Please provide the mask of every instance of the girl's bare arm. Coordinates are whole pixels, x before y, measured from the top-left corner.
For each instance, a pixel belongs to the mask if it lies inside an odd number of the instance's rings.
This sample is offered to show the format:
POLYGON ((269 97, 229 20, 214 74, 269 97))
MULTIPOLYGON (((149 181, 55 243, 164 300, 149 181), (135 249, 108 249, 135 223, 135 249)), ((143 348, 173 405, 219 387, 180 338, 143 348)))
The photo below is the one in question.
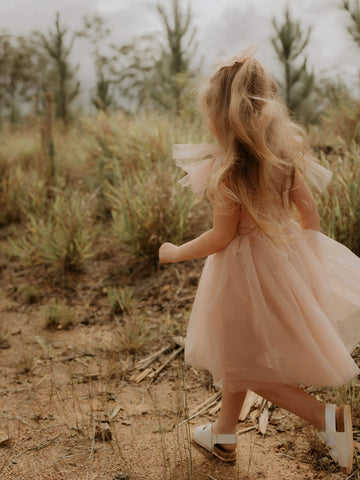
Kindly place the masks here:
POLYGON ((293 186, 290 191, 290 199, 295 205, 298 212, 300 216, 300 223, 303 229, 320 230, 320 222, 319 215, 317 209, 316 203, 304 179, 300 173, 296 169, 295 173, 293 186))
POLYGON ((212 228, 195 239, 180 246, 176 246, 170 243, 165 243, 160 247, 159 254, 160 263, 174 263, 186 260, 208 256, 221 250, 227 246, 233 239, 236 233, 239 220, 239 208, 229 215, 223 214, 219 208, 215 206, 213 217, 213 228, 212 228))

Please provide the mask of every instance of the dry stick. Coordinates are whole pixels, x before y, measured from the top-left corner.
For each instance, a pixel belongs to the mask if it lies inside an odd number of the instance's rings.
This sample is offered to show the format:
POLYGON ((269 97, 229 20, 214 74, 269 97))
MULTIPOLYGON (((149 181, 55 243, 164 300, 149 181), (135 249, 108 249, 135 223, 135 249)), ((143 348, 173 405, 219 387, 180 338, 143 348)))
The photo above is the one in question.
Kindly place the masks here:
POLYGON ((156 371, 152 372, 149 376, 151 379, 151 383, 159 374, 178 354, 184 350, 184 348, 182 347, 172 352, 172 353, 168 358, 156 371))
POLYGON ((209 410, 209 414, 210 416, 214 416, 220 409, 222 405, 222 402, 221 401, 218 403, 213 407, 209 410))
POLYGON ((151 368, 147 368, 141 372, 138 376, 134 378, 135 383, 139 383, 145 378, 152 372, 152 370, 151 368))
POLYGON ((355 474, 356 473, 360 473, 358 472, 360 471, 356 470, 347 477, 346 478, 345 480, 350 480, 355 474))
POLYGON ((280 455, 281 455, 288 458, 299 461, 306 464, 310 464, 312 462, 308 460, 304 460, 298 457, 297 457, 287 454, 281 452, 280 455))
POLYGON ((217 402, 221 395, 221 392, 217 392, 217 393, 210 397, 196 408, 196 410, 192 412, 191 413, 187 418, 175 426, 177 427, 182 425, 183 424, 188 422, 206 411, 213 405, 217 402))
MULTIPOLYGON (((93 420, 92 431, 92 439, 90 452, 89 459, 89 463, 88 467, 90 468, 92 463, 94 451, 95 451, 95 423, 93 420)), ((89 469, 87 472, 87 480, 89 477, 89 469)))
POLYGON ((252 430, 255 430, 257 428, 254 424, 253 426, 248 427, 238 431, 237 434, 240 435, 244 434, 252 430))
POLYGON ((189 413, 189 417, 193 416, 195 414, 199 411, 203 409, 205 407, 209 407, 210 406, 221 397, 221 392, 217 392, 214 394, 199 405, 189 413))
POLYGON ((39 451, 40 449, 44 448, 56 440, 61 434, 59 433, 52 438, 41 443, 35 446, 27 448, 18 454, 14 456, 4 469, 0 474, 1 479, 11 465, 21 456, 28 452, 35 450, 39 451))
POLYGON ((39 386, 49 375, 47 374, 43 376, 36 384, 27 386, 28 387, 23 387, 19 389, 13 391, 12 393, 17 393, 29 390, 31 390, 39 386))
POLYGON ((113 411, 109 417, 109 421, 112 422, 116 417, 120 411, 123 407, 119 405, 113 410, 113 411))
POLYGON ((147 367, 155 360, 164 353, 172 347, 172 346, 173 345, 169 344, 164 347, 158 351, 139 361, 135 366, 135 368, 143 370, 147 367))

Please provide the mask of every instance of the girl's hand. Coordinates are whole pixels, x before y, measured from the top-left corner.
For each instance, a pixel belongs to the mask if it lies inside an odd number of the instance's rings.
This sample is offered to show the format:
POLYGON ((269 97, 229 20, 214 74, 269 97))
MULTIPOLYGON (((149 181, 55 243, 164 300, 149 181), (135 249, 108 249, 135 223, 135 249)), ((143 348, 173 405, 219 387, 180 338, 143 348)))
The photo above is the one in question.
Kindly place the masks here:
POLYGON ((177 259, 179 247, 171 243, 167 242, 163 244, 162 244, 159 250, 159 259, 161 263, 175 263, 178 261, 177 259))

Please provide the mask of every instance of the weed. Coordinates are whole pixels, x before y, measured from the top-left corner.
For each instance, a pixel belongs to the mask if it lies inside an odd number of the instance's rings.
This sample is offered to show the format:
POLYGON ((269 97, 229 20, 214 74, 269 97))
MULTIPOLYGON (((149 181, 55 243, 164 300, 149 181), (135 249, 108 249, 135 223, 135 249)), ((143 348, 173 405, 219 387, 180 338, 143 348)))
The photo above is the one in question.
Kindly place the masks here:
POLYGON ((43 316, 45 323, 45 327, 49 329, 56 329, 58 328, 67 329, 71 328, 74 324, 74 315, 73 311, 64 304, 55 300, 51 300, 53 301, 43 310, 43 316))
POLYGON ((117 288, 109 288, 108 293, 108 298, 111 308, 112 312, 115 314, 130 314, 134 307, 136 300, 134 296, 134 292, 133 288, 129 287, 121 287, 117 288))
POLYGON ((31 371, 33 370, 35 363, 35 359, 33 355, 29 354, 23 354, 17 365, 21 373, 27 374, 32 372, 31 371))
POLYGON ((144 347, 146 343, 150 340, 149 335, 148 328, 146 320, 143 316, 133 314, 131 315, 126 315, 122 323, 117 320, 118 328, 117 332, 118 334, 118 343, 120 347, 121 351, 125 351, 131 354, 135 354, 141 351, 144 347))
POLYGON ((123 248, 130 256, 151 267, 158 265, 158 248, 165 241, 176 243, 181 242, 190 225, 189 218, 189 213, 194 203, 194 198, 190 192, 177 185, 175 173, 159 163, 151 172, 145 170, 137 172, 124 178, 120 168, 116 167, 114 178, 115 185, 107 184, 107 195, 111 204, 114 223, 114 234, 118 237, 123 248))
POLYGON ((10 242, 9 254, 16 255, 26 264, 38 265, 42 264, 48 266, 50 271, 59 271, 63 272, 83 269, 86 261, 93 257, 95 253, 93 246, 97 233, 87 217, 86 203, 79 192, 69 190, 62 193, 58 193, 45 218, 40 218, 34 215, 28 215, 28 232, 23 236, 10 242))
POLYGON ((360 255, 360 147, 354 145, 343 158, 337 158, 332 160, 330 167, 333 172, 333 178, 328 188, 322 195, 318 197, 318 207, 324 233, 329 236, 344 244, 356 254, 360 255))
POLYGON ((33 304, 37 302, 41 296, 41 292, 39 288, 35 285, 27 283, 22 285, 19 289, 19 293, 22 300, 27 304, 33 304))

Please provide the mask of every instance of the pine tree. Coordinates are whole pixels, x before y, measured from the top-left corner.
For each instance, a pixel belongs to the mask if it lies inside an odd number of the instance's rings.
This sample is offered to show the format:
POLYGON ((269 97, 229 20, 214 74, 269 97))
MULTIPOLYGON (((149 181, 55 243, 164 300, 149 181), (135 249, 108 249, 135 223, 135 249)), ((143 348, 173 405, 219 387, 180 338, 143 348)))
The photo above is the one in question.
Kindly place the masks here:
POLYGON ((344 9, 348 12, 351 18, 352 23, 347 29, 350 34, 355 42, 360 46, 360 4, 359 0, 355 0, 353 5, 350 0, 343 0, 342 7, 344 9))
POLYGON ((112 107, 116 106, 114 95, 114 88, 116 81, 114 77, 115 71, 113 65, 115 59, 113 55, 109 56, 111 50, 110 45, 100 49, 100 44, 103 46, 106 39, 108 38, 110 31, 106 26, 104 19, 97 14, 92 17, 84 17, 84 27, 81 36, 87 38, 90 42, 92 49, 91 54, 94 60, 96 78, 95 87, 91 94, 91 103, 95 106, 97 110, 107 111, 112 107))
POLYGON ((191 27, 192 15, 192 11, 189 3, 186 12, 181 11, 179 0, 172 0, 172 10, 169 16, 162 5, 158 5, 157 9, 165 29, 166 37, 166 43, 162 49, 161 56, 157 64, 156 70, 162 86, 162 91, 154 91, 154 98, 161 104, 169 108, 174 105, 177 112, 180 110, 181 104, 181 76, 190 72, 190 64, 199 44, 195 41, 196 31, 196 27, 191 27))
POLYGON ((157 9, 164 28, 163 35, 148 34, 137 38, 132 42, 117 49, 117 60, 120 67, 118 74, 119 92, 135 110, 143 108, 159 108, 179 112, 182 101, 182 94, 187 83, 186 79, 196 73, 190 67, 192 59, 197 49, 196 34, 196 29, 191 26, 192 14, 190 4, 185 12, 181 9, 179 0, 172 0, 172 7, 169 15, 163 6, 158 5, 157 9))
POLYGON ((33 59, 31 48, 24 37, 17 37, 6 34, 0 35, 0 118, 4 117, 9 119, 11 123, 15 123, 20 119, 21 113, 21 108, 30 101, 34 92, 34 78, 35 70, 32 63, 33 59))
POLYGON ((78 66, 74 68, 71 64, 70 57, 74 44, 75 40, 80 34, 75 32, 70 36, 70 41, 66 42, 66 38, 69 32, 68 28, 61 25, 59 13, 56 13, 55 26, 54 30, 49 29, 47 35, 37 33, 41 46, 51 59, 54 67, 54 82, 53 91, 55 100, 56 110, 56 115, 63 120, 64 124, 67 124, 69 120, 69 108, 72 101, 78 96, 80 89, 80 83, 76 79, 76 74, 78 66))
POLYGON ((275 30, 275 35, 270 38, 278 57, 283 66, 284 72, 284 80, 279 83, 286 103, 290 111, 299 120, 307 122, 313 122, 317 116, 317 113, 311 104, 311 97, 313 92, 315 80, 314 73, 308 71, 307 62, 307 58, 304 52, 308 44, 311 32, 310 27, 304 35, 299 21, 294 21, 291 17, 290 10, 286 8, 284 16, 284 21, 280 26, 274 17, 272 22, 275 30))

